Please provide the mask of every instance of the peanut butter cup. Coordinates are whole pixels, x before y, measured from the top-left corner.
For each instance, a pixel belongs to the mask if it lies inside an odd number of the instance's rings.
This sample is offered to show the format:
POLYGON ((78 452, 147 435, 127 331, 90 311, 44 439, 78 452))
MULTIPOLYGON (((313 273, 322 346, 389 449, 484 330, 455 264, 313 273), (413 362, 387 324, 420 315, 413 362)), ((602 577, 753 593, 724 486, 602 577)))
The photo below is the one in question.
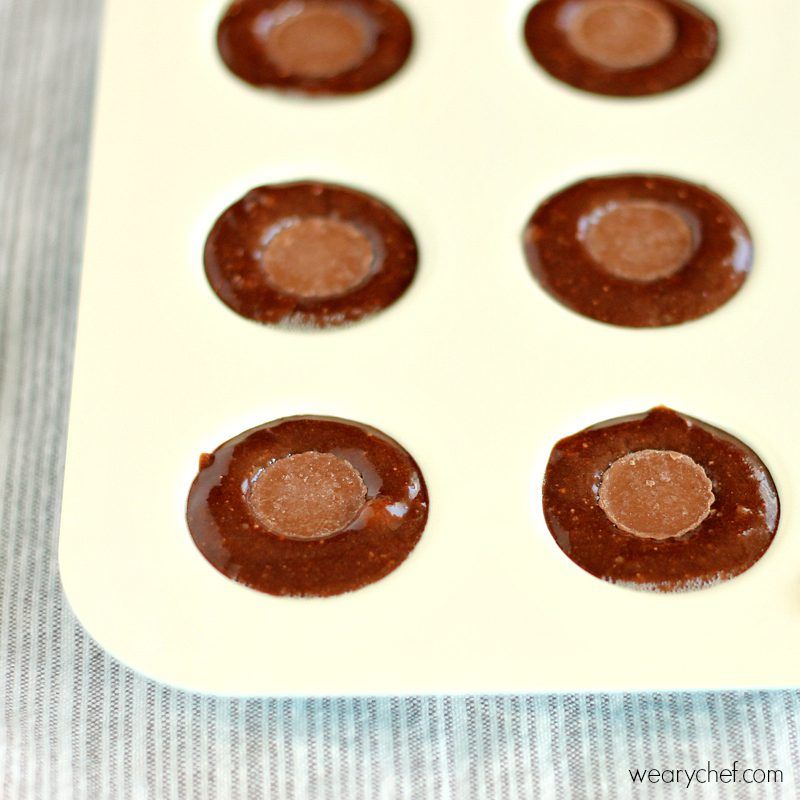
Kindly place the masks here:
POLYGON ((384 577, 400 565, 419 541, 428 517, 428 495, 422 475, 413 458, 396 442, 370 426, 330 417, 300 416, 280 419, 242 433, 201 458, 200 468, 188 496, 187 520, 191 536, 204 557, 225 576, 263 592, 276 595, 329 596, 357 589, 384 577))
POLYGON ((559 441, 553 449, 544 476, 543 505, 546 522, 559 547, 574 562, 593 575, 607 581, 665 592, 699 588, 736 576, 751 567, 766 552, 776 532, 779 518, 779 501, 775 485, 764 463, 751 449, 730 434, 698 420, 660 406, 644 414, 603 422, 559 441))
POLYGON ((656 327, 681 323, 706 315, 723 305, 741 288, 751 268, 753 253, 751 237, 743 220, 729 204, 708 189, 678 179, 653 175, 621 175, 584 180, 572 185, 544 201, 530 218, 524 233, 524 246, 529 268, 542 287, 558 301, 585 316, 611 324, 632 327, 656 327))
POLYGON ((212 288, 224 303, 241 315, 263 323, 313 327, 327 327, 351 323, 378 312, 398 299, 412 282, 417 266, 417 244, 408 226, 392 209, 373 197, 348 188, 312 182, 257 187, 223 212, 207 238, 204 257, 206 274, 212 288))
POLYGON ((249 508, 261 525, 279 535, 300 540, 322 539, 341 531, 352 523, 366 501, 366 487, 361 476, 351 463, 330 453, 307 451, 281 458, 269 464, 255 475, 245 496, 249 508))
POLYGON ((389 0, 237 0, 228 9, 218 27, 217 42, 222 59, 234 74, 253 85, 316 95, 350 94, 365 91, 387 80, 403 66, 411 51, 413 35, 409 20, 400 8, 389 0))
POLYGON ((712 484, 702 467, 685 454, 674 451, 646 449, 627 454, 614 461, 603 474, 598 493, 599 504, 611 522, 620 529, 637 536, 654 539, 664 539, 682 535, 696 528, 709 514, 714 500, 712 484))
POLYGON ((715 56, 718 38, 717 27, 713 20, 692 5, 681 0, 541 0, 531 8, 525 23, 524 36, 532 56, 552 76, 576 88, 603 95, 640 96, 665 92, 693 80, 707 68, 715 56))

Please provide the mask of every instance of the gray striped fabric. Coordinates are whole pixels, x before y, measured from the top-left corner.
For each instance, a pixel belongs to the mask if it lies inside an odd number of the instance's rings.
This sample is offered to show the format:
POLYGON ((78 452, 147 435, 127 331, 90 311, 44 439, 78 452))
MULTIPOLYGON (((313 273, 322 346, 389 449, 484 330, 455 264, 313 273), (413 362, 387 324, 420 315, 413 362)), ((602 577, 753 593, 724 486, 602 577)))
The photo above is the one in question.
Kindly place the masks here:
POLYGON ((368 798, 599 798, 655 797, 795 798, 800 796, 800 693, 753 693, 318 700, 234 700, 201 698, 147 682, 110 659, 85 636, 64 604, 57 578, 56 537, 77 294, 99 0, 0 0, 0 514, 0 796, 3 800, 165 798, 325 798, 333 800, 368 798), (633 784, 628 769, 727 768, 737 759, 743 767, 783 770, 781 784, 633 784))

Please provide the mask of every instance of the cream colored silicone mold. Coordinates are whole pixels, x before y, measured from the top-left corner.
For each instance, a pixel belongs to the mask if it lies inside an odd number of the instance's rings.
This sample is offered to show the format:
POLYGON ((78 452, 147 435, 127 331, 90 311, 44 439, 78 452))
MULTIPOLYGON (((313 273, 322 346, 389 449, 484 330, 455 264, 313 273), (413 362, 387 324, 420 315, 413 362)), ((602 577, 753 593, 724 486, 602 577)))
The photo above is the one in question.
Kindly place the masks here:
POLYGON ((397 78, 360 97, 315 102, 254 91, 232 77, 216 58, 213 29, 225 2, 109 0, 106 15, 60 546, 61 574, 68 601, 90 634, 115 657, 151 677, 187 688, 223 694, 346 694, 770 686, 800 683, 800 648, 787 647, 800 626, 800 527, 794 506, 800 475, 800 416, 797 412, 800 272, 797 267, 798 104, 792 101, 800 65, 800 6, 793 0, 706 0, 703 5, 721 23, 722 49, 710 72, 682 90, 646 100, 624 101, 587 96, 554 82, 529 59, 520 36, 526 1, 404 0, 417 32, 414 56, 397 78), (408 561, 386 579, 353 594, 322 600, 278 599, 248 590, 219 575, 193 547, 183 509, 199 455, 251 425, 295 413, 322 413, 366 421, 408 446, 424 471, 432 503, 427 531, 408 561), (756 448, 774 474, 782 501, 781 529, 766 556, 747 574, 709 590, 670 596, 651 595, 604 584, 571 564, 556 547, 541 518, 540 483, 547 456, 555 440, 595 421, 644 410, 661 402, 733 432, 756 448), (520 245, 523 225, 542 197, 587 175, 637 170, 672 174, 712 186, 734 204, 751 226, 756 246, 755 271, 732 303, 698 322, 656 331, 633 331, 600 325, 567 311, 542 292, 529 275, 520 245), (401 301, 372 320, 344 330, 304 335, 249 323, 228 310, 206 285, 201 262, 202 241, 217 214, 255 184, 310 177, 349 184, 385 198, 407 219, 419 239, 419 277, 401 301))

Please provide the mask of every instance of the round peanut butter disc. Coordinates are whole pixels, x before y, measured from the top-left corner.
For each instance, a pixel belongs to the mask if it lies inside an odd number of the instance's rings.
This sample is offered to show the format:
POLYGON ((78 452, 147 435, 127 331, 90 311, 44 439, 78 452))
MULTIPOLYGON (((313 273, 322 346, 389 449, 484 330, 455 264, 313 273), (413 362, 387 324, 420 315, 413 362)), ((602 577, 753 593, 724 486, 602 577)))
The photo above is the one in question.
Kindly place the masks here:
POLYGON ((372 245, 368 237, 352 224, 334 218, 311 217, 291 221, 273 234, 264 250, 263 265, 266 278, 278 290, 300 297, 317 299, 342 295, 362 284, 371 272, 375 258, 372 245))
POLYGON ((310 451, 285 457, 258 471, 250 485, 246 500, 257 519, 269 530, 286 537, 306 540, 324 538, 345 528, 355 519, 365 502, 367 490, 361 475, 349 462, 332 454, 310 451))
POLYGON ((265 45, 269 59, 279 70, 287 75, 313 79, 333 77, 357 67, 369 54, 373 47, 372 38, 363 18, 355 14, 352 9, 343 4, 314 2, 291 2, 286 4, 284 12, 270 28, 265 41, 265 45))
POLYGON ((709 515, 714 499, 711 482, 702 467, 687 455, 674 451, 649 449, 628 454, 614 461, 603 475, 599 493, 599 504, 608 517, 618 528, 637 536, 653 539, 665 539, 682 535, 696 528, 709 515))
POLYGON ((692 229, 684 217, 666 204, 646 201, 626 201, 611 204, 592 214, 583 234, 583 241, 590 255, 609 273, 623 279, 639 281, 652 281, 668 277, 679 271, 691 257, 694 247, 692 229))
POLYGON ((672 49, 678 36, 674 16, 658 0, 586 0, 570 18, 567 27, 567 37, 574 50, 585 58, 612 70, 623 70, 648 66, 662 60, 672 49))

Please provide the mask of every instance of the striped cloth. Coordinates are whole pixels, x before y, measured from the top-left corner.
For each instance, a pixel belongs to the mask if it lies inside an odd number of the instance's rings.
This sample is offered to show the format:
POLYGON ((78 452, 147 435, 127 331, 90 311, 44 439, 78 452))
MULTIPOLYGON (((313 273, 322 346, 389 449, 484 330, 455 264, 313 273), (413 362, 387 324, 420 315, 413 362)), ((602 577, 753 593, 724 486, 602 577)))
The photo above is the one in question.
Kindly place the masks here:
POLYGON ((0 0, 0 487, 0 799, 9 800, 201 799, 316 798, 331 800, 454 798, 608 798, 651 797, 798 798, 800 787, 800 696, 797 692, 689 694, 306 700, 210 700, 148 682, 113 661, 86 637, 64 603, 57 577, 56 539, 77 296, 99 0, 0 0), (737 759, 741 768, 781 769, 783 783, 634 784, 629 769, 726 769, 737 759))

